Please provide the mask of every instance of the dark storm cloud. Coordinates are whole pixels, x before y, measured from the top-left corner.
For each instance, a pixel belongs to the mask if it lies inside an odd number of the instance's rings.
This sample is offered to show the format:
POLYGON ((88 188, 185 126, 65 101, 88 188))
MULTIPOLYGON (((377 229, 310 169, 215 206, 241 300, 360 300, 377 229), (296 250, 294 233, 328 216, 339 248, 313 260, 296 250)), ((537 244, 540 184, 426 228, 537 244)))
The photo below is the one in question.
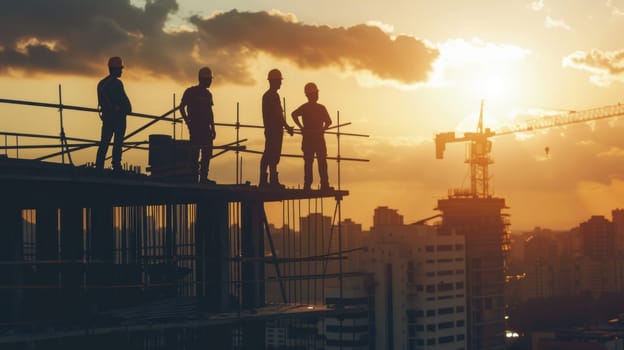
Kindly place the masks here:
POLYGON ((233 53, 242 58, 253 57, 259 51, 265 52, 279 58, 286 58, 303 68, 337 67, 343 69, 366 70, 383 79, 388 79, 406 83, 425 82, 432 63, 438 56, 438 51, 429 47, 422 41, 410 36, 402 35, 392 38, 378 27, 367 25, 357 25, 350 27, 337 27, 307 25, 296 22, 285 16, 273 15, 266 12, 246 13, 233 10, 207 19, 192 17, 191 22, 196 25, 203 43, 208 47, 213 47, 233 53))
POLYGON ((88 75, 101 74, 109 56, 121 55, 130 67, 141 67, 154 72, 162 71, 162 67, 166 67, 171 75, 179 73, 180 65, 192 62, 188 58, 180 62, 178 55, 192 47, 194 36, 187 33, 167 34, 163 30, 168 14, 175 12, 178 7, 175 0, 164 0, 148 1, 143 9, 132 6, 128 0, 87 1, 83 0, 24 0, 4 3, 0 17, 0 70, 5 73, 12 68, 26 71, 26 73, 52 73, 88 75))
POLYGON ((250 84, 255 80, 248 69, 249 60, 262 53, 289 60, 303 68, 333 67, 369 72, 381 78, 407 83, 413 83, 425 81, 438 52, 420 40, 404 35, 392 38, 377 27, 365 25, 337 28, 301 24, 279 14, 239 12, 234 10, 207 18, 194 16, 189 19, 194 31, 180 31, 164 30, 167 17, 179 10, 175 0, 148 0, 144 8, 135 7, 127 0, 24 0, 4 3, 0 17, 0 74, 6 74, 13 68, 30 74, 43 73, 59 74, 100 75, 109 56, 121 55, 128 67, 140 68, 156 76, 168 76, 176 79, 193 77, 199 65, 209 64, 222 80, 242 84, 250 84))

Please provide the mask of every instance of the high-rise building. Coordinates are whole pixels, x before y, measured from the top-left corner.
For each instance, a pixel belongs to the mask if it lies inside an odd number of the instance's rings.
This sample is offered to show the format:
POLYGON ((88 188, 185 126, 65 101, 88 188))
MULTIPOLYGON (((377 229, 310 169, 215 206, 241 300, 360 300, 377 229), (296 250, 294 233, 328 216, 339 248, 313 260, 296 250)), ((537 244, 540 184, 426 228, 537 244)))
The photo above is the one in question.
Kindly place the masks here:
POLYGON ((377 349, 465 349, 466 345, 465 251, 464 237, 455 234, 439 235, 435 227, 421 225, 382 226, 373 228, 364 269, 374 274, 375 345, 377 349))
POLYGON ((343 262, 343 271, 357 271, 361 265, 360 262, 362 255, 362 251, 353 251, 357 249, 360 249, 364 246, 365 240, 368 235, 362 231, 362 225, 354 222, 348 218, 343 221, 341 226, 342 234, 342 247, 343 251, 350 251, 348 259, 343 262))
POLYGON ((612 220, 614 227, 615 236, 616 244, 616 248, 618 252, 624 252, 624 209, 613 209, 612 212, 612 220))
POLYGON ((374 227, 379 227, 385 225, 403 225, 403 216, 399 214, 397 209, 391 209, 386 206, 376 207, 374 211, 373 223, 374 227))
POLYGON ((483 198, 468 196, 452 196, 438 201, 438 208, 442 213, 442 222, 439 229, 443 233, 449 234, 454 233, 465 237, 466 251, 467 328, 468 344, 467 348, 471 350, 486 350, 503 349, 505 345, 505 336, 504 332, 505 322, 504 282, 505 254, 508 249, 508 243, 507 220, 501 210, 506 208, 504 199, 491 197, 483 198))
POLYGON ((580 230, 582 241, 582 255, 597 260, 609 259, 615 256, 616 248, 615 242, 616 244, 614 224, 603 216, 592 216, 589 220, 580 224, 580 230))
POLYGON ((374 299, 367 282, 371 277, 363 275, 358 277, 345 279, 343 283, 342 296, 336 280, 333 285, 326 288, 326 305, 339 305, 346 307, 361 306, 362 311, 354 313, 347 314, 340 318, 327 317, 324 321, 324 327, 322 331, 326 340, 325 349, 330 350, 369 350, 373 344, 374 338, 370 335, 374 334, 374 311, 370 306, 374 299))
MULTIPOLYGON (((301 256, 316 257, 323 256, 338 251, 338 232, 332 232, 332 218, 318 213, 311 213, 307 216, 299 218, 300 227, 301 247, 301 256)), ((303 302, 320 304, 324 301, 325 278, 321 279, 315 279, 306 281, 299 296, 303 302)), ((327 276, 328 274, 339 273, 338 261, 327 262, 315 259, 300 264, 300 273, 317 276, 327 276)))
POLYGON ((556 283, 557 270, 559 259, 556 243, 552 237, 552 231, 537 229, 524 241, 524 264, 526 277, 524 281, 523 295, 524 299, 548 297, 555 296, 557 292, 556 283))

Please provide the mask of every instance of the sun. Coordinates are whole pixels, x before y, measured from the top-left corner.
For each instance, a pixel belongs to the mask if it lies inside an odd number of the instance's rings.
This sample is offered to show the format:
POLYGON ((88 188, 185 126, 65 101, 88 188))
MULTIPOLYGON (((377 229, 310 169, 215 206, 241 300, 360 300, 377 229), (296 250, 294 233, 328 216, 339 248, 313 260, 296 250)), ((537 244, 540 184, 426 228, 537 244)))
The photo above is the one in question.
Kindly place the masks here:
POLYGON ((479 99, 490 101, 494 100, 498 100, 505 97, 509 94, 509 90, 510 84, 504 80, 500 74, 486 74, 476 81, 475 92, 477 94, 479 99))

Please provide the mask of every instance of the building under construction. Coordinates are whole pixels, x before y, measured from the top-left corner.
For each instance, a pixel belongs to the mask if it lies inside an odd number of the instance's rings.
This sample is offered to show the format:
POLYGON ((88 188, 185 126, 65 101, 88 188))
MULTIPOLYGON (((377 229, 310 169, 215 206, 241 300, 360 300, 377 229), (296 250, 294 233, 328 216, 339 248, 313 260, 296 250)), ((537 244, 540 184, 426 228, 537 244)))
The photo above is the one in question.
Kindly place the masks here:
POLYGON ((468 349, 504 349, 505 315, 504 287, 505 279, 505 254, 508 249, 508 235, 507 231, 508 221, 502 210, 506 208, 504 199, 491 197, 483 198, 454 194, 445 199, 438 200, 438 208, 442 213, 442 219, 439 230, 441 234, 449 234, 453 233, 465 236, 466 286, 467 336, 468 349))
MULTIPOLYGON (((322 349, 328 345, 323 322, 328 319, 332 325, 331 345, 335 347, 352 346, 367 347, 369 342, 358 333, 357 341, 342 324, 344 319, 368 317, 366 305, 343 305, 343 279, 363 277, 342 269, 347 255, 342 249, 340 202, 349 193, 339 188, 327 190, 267 189, 240 183, 238 152, 247 151, 238 136, 235 142, 214 148, 236 152, 237 175, 233 184, 206 185, 188 181, 187 173, 177 167, 175 160, 189 156, 186 143, 159 135, 145 142, 125 143, 126 147, 149 149, 150 175, 132 171, 115 172, 65 164, 72 151, 98 145, 96 141, 67 138, 61 131, 61 151, 35 159, 20 159, 6 156, 6 150, 20 150, 20 145, 6 143, 6 137, 48 137, 5 132, 5 155, 0 157, 0 312, 0 348, 5 349, 206 349, 254 349, 271 348, 294 349, 322 349), (281 206, 283 227, 277 230, 268 220, 265 207, 281 206), (330 223, 321 222, 324 212, 334 213, 330 223), (43 162, 50 156, 63 157, 61 163, 43 162), (333 290, 331 299, 324 294, 330 286, 333 290)), ((54 104, 2 100, 1 102, 59 108, 62 126, 62 109, 92 110, 85 108, 54 104)), ((149 122, 164 120, 178 122, 167 113, 149 122)), ((232 127, 242 128, 238 120, 232 127)))

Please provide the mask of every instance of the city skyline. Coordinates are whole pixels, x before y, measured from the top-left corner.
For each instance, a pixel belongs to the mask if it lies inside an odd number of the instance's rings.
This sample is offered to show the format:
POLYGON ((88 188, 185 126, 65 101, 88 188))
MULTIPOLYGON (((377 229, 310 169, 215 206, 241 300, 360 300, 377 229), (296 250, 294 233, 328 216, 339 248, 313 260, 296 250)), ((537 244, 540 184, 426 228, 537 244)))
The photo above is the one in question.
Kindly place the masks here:
MULTIPOLYGON (((303 85, 310 80, 319 84, 320 102, 326 105, 335 123, 340 110, 341 121, 354 123, 344 131, 371 134, 368 139, 342 138, 342 156, 370 159, 370 163, 342 163, 342 188, 351 191, 343 204, 345 214, 368 228, 371 212, 378 204, 401 209, 407 223, 431 216, 436 200, 444 197, 449 188, 467 187, 463 145, 449 145, 444 160, 435 160, 433 137, 439 132, 475 130, 480 100, 485 99, 484 124, 494 129, 512 124, 527 114, 539 115, 554 110, 579 110, 617 104, 622 92, 619 34, 624 26, 623 5, 613 1, 569 4, 563 1, 522 1, 504 5, 492 0, 413 4, 407 1, 394 1, 382 6, 372 1, 317 2, 313 5, 280 1, 215 1, 208 5, 199 1, 122 1, 103 4, 57 1, 53 12, 28 1, 10 4, 2 15, 0 47, 0 98, 58 102, 58 84, 62 84, 64 104, 95 107, 95 83, 106 74, 106 60, 113 55, 123 56, 127 67, 122 78, 136 111, 158 115, 171 108, 174 92, 178 100, 200 66, 210 65, 214 72, 215 119, 222 123, 234 123, 238 101, 242 123, 260 124, 260 97, 267 87, 265 78, 269 68, 280 67, 285 77, 280 94, 285 98, 287 113, 304 101, 303 85), (253 37, 245 23, 261 23, 253 37), (279 31, 281 40, 266 41, 272 30, 279 31)), ((621 207, 624 196, 624 140, 620 138, 624 124, 621 118, 553 129, 527 135, 493 138, 493 194, 507 200, 513 230, 527 230, 537 226, 563 230, 592 215, 608 215, 611 209, 621 207)), ((58 134, 57 111, 2 105, 3 114, 20 116, 2 119, 4 131, 58 134)), ((98 138, 99 122, 96 116, 65 111, 65 132, 70 137, 98 138)), ((283 183, 292 187, 303 184, 303 162, 298 159, 284 159, 281 166, 283 183)), ((212 165, 217 182, 233 183, 233 157, 219 157, 212 165)), ((243 180, 256 184, 258 157, 244 156, 243 180)), ((261 132, 242 130, 249 149, 261 150, 261 132)), ((126 162, 146 166, 147 154, 132 150, 125 155, 126 162)), ((286 138, 284 153, 300 154, 299 137, 286 138)), ((95 149, 75 153, 77 163, 94 161, 95 149)), ((234 130, 219 129, 217 143, 232 142, 234 130)), ((150 133, 172 133, 168 123, 150 129, 150 133)), ((336 163, 330 161, 330 182, 336 183, 336 163)), ((327 136, 330 155, 337 153, 335 139, 327 136)), ((134 120, 129 124, 136 127, 143 122, 134 120)))

